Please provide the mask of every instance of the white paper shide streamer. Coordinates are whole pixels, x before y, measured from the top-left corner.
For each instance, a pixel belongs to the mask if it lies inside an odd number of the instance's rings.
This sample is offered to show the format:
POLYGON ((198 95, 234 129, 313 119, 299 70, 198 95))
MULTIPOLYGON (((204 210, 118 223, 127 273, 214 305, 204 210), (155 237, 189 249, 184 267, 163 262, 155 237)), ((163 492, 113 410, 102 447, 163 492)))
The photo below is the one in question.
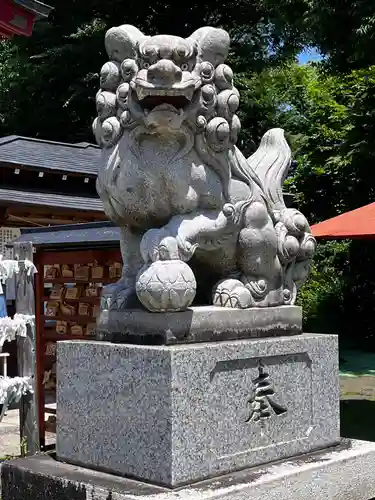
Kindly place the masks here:
MULTIPOLYGON (((0 423, 4 415, 11 404, 19 402, 22 396, 26 395, 29 392, 34 392, 30 382, 30 377, 16 377, 12 378, 8 377, 0 377, 0 405, 3 405, 0 415, 0 423)), ((35 315, 26 315, 16 313, 13 319, 9 317, 0 318, 0 352, 1 352, 5 341, 10 341, 15 340, 17 336, 23 337, 27 337, 27 325, 35 323, 35 315)))
POLYGON ((9 317, 0 318, 0 353, 2 350, 3 346, 6 341, 11 341, 15 340, 17 336, 26 337, 27 333, 27 324, 33 324, 35 319, 35 315, 28 315, 20 314, 16 313, 13 319, 9 317))
POLYGON ((2 410, 0 416, 0 422, 10 405, 14 403, 18 403, 23 395, 24 397, 28 392, 33 394, 33 386, 32 388, 30 377, 16 377, 12 378, 8 377, 0 377, 0 405, 2 405, 2 410))
MULTIPOLYGON (((0 422, 10 405, 14 403, 18 403, 22 397, 29 393, 33 393, 33 389, 30 377, 16 377, 12 378, 8 377, 0 376, 0 405, 2 405, 0 416, 0 422)), ((2 350, 3 346, 6 341, 12 341, 19 337, 27 337, 27 325, 33 325, 35 321, 35 316, 16 313, 13 318, 8 317, 0 318, 0 353, 2 350)), ((0 255, 0 294, 3 294, 2 286, 7 280, 12 278, 15 274, 19 274, 20 270, 19 262, 15 260, 4 260, 0 255)), ((37 271, 35 265, 30 261, 26 259, 24 261, 24 269, 27 276, 33 276, 37 271)))

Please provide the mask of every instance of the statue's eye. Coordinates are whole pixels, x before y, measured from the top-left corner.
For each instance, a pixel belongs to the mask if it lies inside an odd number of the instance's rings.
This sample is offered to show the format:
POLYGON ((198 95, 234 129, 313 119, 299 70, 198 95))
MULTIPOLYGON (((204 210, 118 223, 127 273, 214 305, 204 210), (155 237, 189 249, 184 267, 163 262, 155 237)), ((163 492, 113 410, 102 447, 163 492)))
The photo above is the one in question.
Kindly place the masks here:
POLYGON ((150 63, 146 61, 145 60, 142 64, 143 69, 147 69, 146 70, 150 67, 150 63))
POLYGON ((189 69, 189 65, 187 63, 183 63, 182 65, 181 63, 181 70, 184 71, 188 71, 189 69))

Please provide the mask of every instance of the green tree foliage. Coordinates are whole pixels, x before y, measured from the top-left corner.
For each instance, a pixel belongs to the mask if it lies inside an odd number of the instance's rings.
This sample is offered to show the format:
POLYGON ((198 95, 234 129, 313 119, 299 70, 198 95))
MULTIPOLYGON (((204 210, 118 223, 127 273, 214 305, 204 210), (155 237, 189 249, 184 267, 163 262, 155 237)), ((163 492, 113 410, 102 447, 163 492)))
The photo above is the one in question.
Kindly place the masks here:
POLYGON ((254 74, 249 77, 244 74, 238 76, 237 85, 241 92, 241 116, 245 131, 254 131, 253 138, 257 144, 264 131, 271 127, 279 126, 285 129, 287 137, 298 160, 298 168, 289 186, 297 196, 298 205, 303 207, 315 219, 327 211, 323 208, 314 216, 314 207, 308 205, 310 199, 315 198, 318 187, 326 190, 331 188, 330 184, 324 188, 317 185, 320 175, 331 175, 326 163, 337 153, 336 149, 343 141, 346 131, 347 107, 339 102, 336 95, 337 79, 321 73, 317 67, 305 65, 301 66, 295 63, 287 63, 274 68, 267 68, 259 74, 254 74))
POLYGON ((306 87, 312 100, 308 105, 307 114, 308 127, 300 144, 298 167, 295 177, 294 187, 299 194, 300 205, 310 217, 313 223, 359 207, 374 200, 374 178, 373 169, 375 149, 371 138, 375 132, 374 110, 375 106, 375 67, 370 67, 363 70, 353 71, 346 76, 331 77, 316 72, 311 84, 306 87))
POLYGON ((350 242, 346 241, 339 242, 330 242, 318 244, 317 254, 308 281, 300 291, 298 298, 298 305, 302 305, 305 330, 310 332, 325 333, 341 333, 346 331, 345 300, 347 288, 347 271, 349 263, 349 258, 350 242))
POLYGON ((3 81, 0 90, 8 98, 0 100, 0 114, 3 118, 0 127, 0 136, 13 133, 69 141, 92 140, 90 126, 94 111, 94 100, 98 83, 98 71, 106 59, 103 40, 105 31, 109 27, 123 23, 133 24, 150 34, 164 32, 186 36, 204 24, 223 27, 229 30, 233 40, 231 60, 236 70, 255 71, 296 54, 305 42, 298 27, 300 16, 304 9, 304 0, 238 0, 226 3, 218 0, 178 2, 167 0, 151 2, 142 0, 124 2, 119 0, 105 2, 97 0, 49 0, 54 9, 49 19, 38 23, 30 39, 16 38, 9 44, 11 53, 3 79, 9 78, 11 82, 3 81), (15 81, 11 76, 16 70, 19 74, 15 81))
MULTIPOLYGON (((288 180, 289 190, 295 194, 297 205, 312 223, 317 222, 375 201, 374 147, 375 125, 375 58, 373 54, 375 2, 324 2, 309 2, 312 7, 306 19, 308 36, 329 57, 322 64, 300 67, 294 64, 267 68, 258 75, 244 76, 243 95, 245 102, 242 108, 246 134, 250 129, 257 140, 266 127, 277 125, 285 128, 297 160, 296 169, 288 180)), ((375 279, 375 254, 373 241, 356 240, 351 242, 338 242, 320 243, 311 276, 299 295, 299 303, 303 306, 305 330, 340 333, 349 344, 375 349, 375 332, 373 319, 375 279)))
POLYGON ((328 218, 371 202, 375 199, 374 164, 375 147, 372 139, 375 135, 375 66, 360 70, 355 70, 344 76, 327 74, 318 66, 311 65, 299 66, 295 62, 265 69, 259 74, 253 74, 249 77, 244 74, 239 75, 237 84, 242 94, 241 116, 245 131, 243 138, 245 142, 253 139, 257 144, 265 130, 273 126, 279 126, 285 129, 297 162, 297 166, 292 177, 288 180, 289 188, 295 195, 297 204, 313 223, 328 218), (247 136, 248 131, 252 131, 252 137, 247 136))
MULTIPOLYGON (((238 84, 241 88, 243 101, 242 109, 245 132, 252 130, 258 133, 257 141, 265 129, 277 125, 285 129, 297 160, 296 168, 288 180, 288 190, 295 194, 297 206, 302 210, 311 222, 317 222, 375 201, 374 147, 375 71, 374 67, 352 71, 345 75, 330 75, 318 66, 299 66, 295 64, 285 64, 274 68, 267 68, 258 75, 246 76, 240 74, 238 84)), ((305 328, 310 331, 329 332, 338 332, 361 345, 372 345, 375 349, 375 331, 373 327, 374 294, 375 278, 371 270, 375 268, 375 255, 373 243, 361 240, 353 242, 338 242, 320 243, 310 278, 300 293, 299 301, 304 311, 305 328), (356 338, 352 335, 360 329, 356 338)))
POLYGON ((312 43, 319 48, 324 54, 328 55, 327 66, 331 69, 345 74, 354 69, 361 69, 375 64, 375 54, 373 49, 375 42, 375 2, 371 0, 307 0, 304 21, 306 33, 312 43))
MULTIPOLYGON (((304 116, 308 118, 305 129, 297 124, 297 129, 301 134, 298 145, 298 165, 293 177, 290 181, 299 201, 299 206, 314 223, 375 201, 374 146, 375 66, 359 70, 354 70, 345 75, 330 76, 313 68, 306 69, 310 74, 307 84, 303 86, 306 106, 304 116)), ((375 280, 375 256, 373 241, 356 240, 351 242, 332 242, 320 245, 312 274, 300 297, 305 312, 306 328, 328 332, 339 332, 349 343, 368 348, 375 349, 375 332, 373 319, 375 280)))

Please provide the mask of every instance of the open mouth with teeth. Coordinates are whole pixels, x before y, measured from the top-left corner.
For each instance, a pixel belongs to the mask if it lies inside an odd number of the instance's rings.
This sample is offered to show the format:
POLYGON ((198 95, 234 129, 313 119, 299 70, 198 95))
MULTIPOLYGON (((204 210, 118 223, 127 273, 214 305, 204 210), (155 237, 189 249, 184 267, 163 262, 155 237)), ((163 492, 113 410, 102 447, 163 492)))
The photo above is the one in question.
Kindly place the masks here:
POLYGON ((158 96, 148 96, 142 99, 139 103, 142 109, 151 111, 155 108, 161 105, 168 105, 174 108, 179 109, 184 109, 190 102, 186 97, 182 96, 171 96, 162 95, 158 96))
POLYGON ((195 88, 188 88, 179 90, 173 89, 164 90, 152 88, 145 88, 138 85, 135 89, 136 96, 138 103, 144 111, 150 112, 156 108, 160 109, 161 105, 167 109, 183 110, 189 105, 193 97, 195 88))

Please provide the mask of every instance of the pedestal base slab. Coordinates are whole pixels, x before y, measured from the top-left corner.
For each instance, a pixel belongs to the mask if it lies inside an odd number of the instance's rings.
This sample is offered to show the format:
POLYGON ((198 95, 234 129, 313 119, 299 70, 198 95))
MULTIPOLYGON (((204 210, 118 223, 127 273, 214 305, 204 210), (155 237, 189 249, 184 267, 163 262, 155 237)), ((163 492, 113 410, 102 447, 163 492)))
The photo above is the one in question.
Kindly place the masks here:
POLYGON ((2 479, 2 500, 135 500, 214 500, 349 500, 369 500, 375 498, 375 443, 345 440, 337 447, 279 462, 237 472, 192 485, 172 490, 87 469, 59 462, 46 454, 17 460, 3 464, 1 473, 2 479))
POLYGON ((97 323, 98 339, 121 343, 150 344, 171 344, 220 341, 235 339, 295 335, 302 333, 302 309, 297 306, 286 306, 262 308, 240 309, 233 309, 211 306, 203 306, 199 307, 192 307, 182 312, 152 313, 144 310, 102 311, 97 323))

